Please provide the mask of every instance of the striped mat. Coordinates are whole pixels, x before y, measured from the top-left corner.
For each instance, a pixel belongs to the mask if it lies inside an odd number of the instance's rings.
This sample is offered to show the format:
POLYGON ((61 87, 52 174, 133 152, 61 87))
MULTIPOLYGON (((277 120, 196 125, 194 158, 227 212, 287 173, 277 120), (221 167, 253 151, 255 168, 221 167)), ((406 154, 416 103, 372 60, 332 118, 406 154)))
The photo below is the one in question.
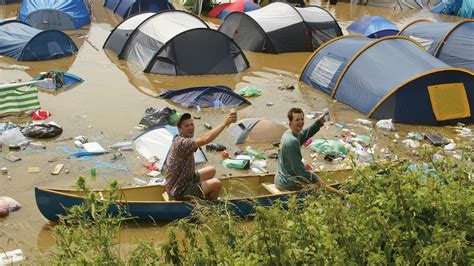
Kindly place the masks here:
POLYGON ((4 116, 11 113, 17 113, 40 108, 40 104, 38 96, 38 91, 34 84, 38 81, 32 81, 28 82, 6 84, 0 84, 0 116, 4 116))

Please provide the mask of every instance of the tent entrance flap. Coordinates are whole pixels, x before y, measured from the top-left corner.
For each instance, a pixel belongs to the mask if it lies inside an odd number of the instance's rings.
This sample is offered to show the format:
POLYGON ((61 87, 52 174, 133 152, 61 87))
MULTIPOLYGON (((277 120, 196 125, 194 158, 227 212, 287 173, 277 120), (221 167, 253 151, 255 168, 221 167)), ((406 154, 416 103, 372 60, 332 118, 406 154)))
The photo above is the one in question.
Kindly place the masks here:
POLYGON ((443 121, 453 119, 465 118, 471 116, 470 110, 470 106, 468 100, 466 91, 463 83, 449 83, 447 84, 443 84, 428 86, 428 90, 430 98, 433 111, 435 115, 437 121, 443 121))

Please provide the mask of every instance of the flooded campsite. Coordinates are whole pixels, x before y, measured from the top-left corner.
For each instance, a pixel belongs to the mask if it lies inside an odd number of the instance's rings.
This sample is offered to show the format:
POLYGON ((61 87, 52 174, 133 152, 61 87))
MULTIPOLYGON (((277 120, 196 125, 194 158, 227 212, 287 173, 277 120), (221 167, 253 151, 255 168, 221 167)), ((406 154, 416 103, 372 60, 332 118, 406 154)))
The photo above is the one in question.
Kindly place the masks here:
MULTIPOLYGON (((75 29, 62 30, 78 48, 71 56, 40 61, 20 60, 6 54, 0 55, 0 84, 28 82, 44 72, 69 73, 84 80, 66 88, 51 90, 39 87, 37 95, 40 109, 49 112, 42 123, 54 122, 62 131, 52 137, 25 138, 26 143, 7 144, 3 141, 0 162, 0 197, 9 197, 21 204, 21 208, 0 219, 0 252, 21 249, 29 264, 37 263, 57 248, 57 237, 53 234, 54 223, 49 221, 38 208, 35 188, 73 189, 79 176, 85 177, 88 187, 102 188, 115 179, 120 187, 142 186, 154 181, 165 182, 160 172, 168 152, 152 139, 162 137, 170 142, 174 131, 158 131, 147 137, 146 112, 159 111, 167 107, 173 109, 175 126, 178 114, 190 113, 194 119, 195 138, 220 126, 234 108, 239 120, 254 119, 262 126, 239 124, 248 135, 247 142, 226 128, 212 142, 226 147, 227 154, 202 146, 205 164, 195 167, 216 166, 216 175, 226 177, 273 174, 277 172, 279 144, 283 131, 288 128, 287 111, 296 106, 305 112, 305 125, 311 125, 327 108, 330 118, 301 149, 305 165, 328 184, 343 183, 352 175, 352 169, 371 163, 392 164, 406 159, 413 163, 421 162, 422 150, 431 149, 440 156, 463 161, 464 150, 455 148, 472 143, 469 102, 474 94, 463 91, 465 99, 457 107, 448 108, 442 101, 458 95, 421 93, 410 97, 405 92, 416 87, 448 83, 474 89, 473 70, 453 68, 419 49, 425 39, 407 40, 415 35, 408 26, 405 37, 387 37, 386 46, 370 46, 371 39, 355 35, 339 39, 303 52, 280 52, 287 44, 259 47, 263 50, 273 48, 278 52, 269 53, 238 47, 250 43, 250 36, 232 40, 220 32, 213 35, 224 20, 201 15, 203 26, 192 35, 179 34, 170 41, 169 32, 156 34, 166 41, 146 39, 144 31, 134 35, 123 26, 123 33, 119 32, 123 17, 104 6, 103 1, 90 0, 91 23, 75 29), (217 106, 208 107, 193 103, 175 103, 184 96, 167 99, 160 96, 165 90, 226 85, 242 99, 242 104, 230 106, 206 99, 217 106), (317 73, 340 67, 328 62, 329 58, 341 58, 352 64, 346 74, 335 83, 334 76, 314 77, 317 73), (225 58, 217 46, 221 42, 231 46, 231 60, 218 68, 231 68, 235 73, 208 66, 207 57, 225 58), (430 100, 439 104, 433 116, 444 121, 453 118, 454 123, 438 123, 423 119, 426 102, 430 100), (251 161, 246 167, 225 165, 224 158, 236 158, 239 154, 252 156, 251 161), (371 88, 390 84, 383 99, 388 104, 373 103, 371 88), (167 47, 150 62, 145 46, 155 41, 167 47), (388 64, 382 55, 400 47, 408 51, 388 64), (192 38, 210 39, 209 47, 191 43, 192 38), (396 92, 389 88, 405 88, 400 94, 387 98, 396 92), (469 112, 468 116, 445 114, 451 112, 469 112), (146 40, 133 46, 133 37, 146 40), (338 86, 338 93, 330 91, 331 86, 338 86), (209 74, 198 72, 205 68, 211 69, 209 74), (105 45, 120 38, 122 43, 105 45), (116 45, 129 48, 126 52, 116 45), (376 74, 375 69, 386 68, 376 74), (385 123, 376 123, 386 117, 385 123), (417 83, 410 87, 413 78, 417 83)), ((463 17, 433 13, 427 8, 408 8, 379 1, 372 5, 359 5, 341 1, 336 4, 311 0, 310 4, 320 6, 329 12, 344 35, 350 35, 346 27, 365 16, 383 16, 400 30, 416 20, 429 20, 435 23, 464 21, 463 17)), ((125 251, 135 247, 138 239, 153 240, 157 246, 169 240, 166 230, 170 223, 159 219, 152 221, 134 221, 121 228, 116 240, 125 251)), ((0 129, 4 134, 16 127, 29 129, 34 109, 29 114, 5 112, 0 119, 0 129)), ((21 14, 20 3, 0 5, 0 21, 17 17, 21 14)), ((179 1, 174 1, 174 8, 191 12, 179 1)), ((473 62, 473 44, 464 56, 473 62)), ((240 35, 247 24, 241 24, 233 32, 240 35)), ((238 224, 243 227, 253 227, 251 219, 238 224)), ((175 23, 182 24, 193 19, 184 16, 175 23)), ((257 181, 255 195, 258 199, 262 188, 257 181)), ((274 20, 277 24, 284 20, 284 14, 274 20)), ((296 34, 296 29, 289 29, 285 34, 296 34)), ((156 20, 166 27, 167 19, 156 20)), ((241 198, 246 193, 234 192, 241 198)), ((0 89, 0 95, 7 89, 0 89)))

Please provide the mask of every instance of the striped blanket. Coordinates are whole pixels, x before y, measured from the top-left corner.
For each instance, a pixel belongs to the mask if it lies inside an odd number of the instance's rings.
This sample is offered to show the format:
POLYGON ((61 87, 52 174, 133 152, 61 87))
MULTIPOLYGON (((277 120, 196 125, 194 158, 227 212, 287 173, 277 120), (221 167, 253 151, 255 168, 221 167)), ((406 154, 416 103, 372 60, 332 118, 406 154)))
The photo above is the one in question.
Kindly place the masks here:
POLYGON ((0 84, 0 116, 4 116, 11 113, 17 113, 40 108, 40 104, 38 96, 38 91, 34 84, 38 81, 32 81, 28 82, 6 84, 0 84))

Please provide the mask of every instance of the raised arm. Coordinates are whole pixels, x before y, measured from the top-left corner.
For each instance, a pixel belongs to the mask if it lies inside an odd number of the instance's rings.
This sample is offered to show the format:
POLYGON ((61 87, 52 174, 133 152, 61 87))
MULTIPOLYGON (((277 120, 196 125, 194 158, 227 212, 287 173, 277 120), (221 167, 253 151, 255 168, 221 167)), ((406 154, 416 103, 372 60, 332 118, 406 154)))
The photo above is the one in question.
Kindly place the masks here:
POLYGON ((208 144, 214 140, 225 128, 231 124, 236 122, 237 120, 237 113, 233 110, 231 110, 231 111, 225 119, 224 121, 223 121, 217 126, 199 137, 195 139, 195 147, 196 149, 201 146, 208 144))
POLYGON ((301 131, 300 140, 300 145, 302 145, 310 138, 318 132, 320 128, 324 125, 325 121, 324 115, 320 115, 313 124, 305 128, 301 131))

